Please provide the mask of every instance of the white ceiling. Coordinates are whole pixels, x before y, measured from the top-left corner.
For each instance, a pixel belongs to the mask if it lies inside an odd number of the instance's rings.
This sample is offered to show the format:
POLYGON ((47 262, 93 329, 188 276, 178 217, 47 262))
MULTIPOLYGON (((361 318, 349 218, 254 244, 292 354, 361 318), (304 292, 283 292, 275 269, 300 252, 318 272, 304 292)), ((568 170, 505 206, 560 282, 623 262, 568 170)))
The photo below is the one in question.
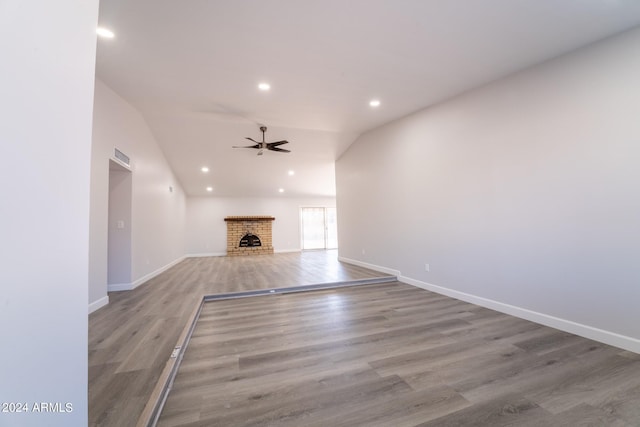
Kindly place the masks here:
POLYGON ((97 76, 142 113, 186 192, 193 196, 335 196, 334 162, 359 134, 482 84, 640 24, 640 1, 634 0, 100 0, 100 24, 115 32, 116 38, 98 40, 97 76), (289 139, 290 154, 270 152, 258 157, 255 150, 230 148, 249 143, 243 137, 262 138, 257 123, 268 125, 267 141, 289 139), (266 93, 257 90, 257 83, 267 81, 273 88, 266 93), (375 110, 367 105, 370 99, 379 98, 383 104, 375 110), (199 170, 204 164, 212 170, 206 175, 199 170), (209 185, 215 189, 210 194, 204 189, 209 185), (288 170, 295 170, 293 178, 287 175, 288 170))

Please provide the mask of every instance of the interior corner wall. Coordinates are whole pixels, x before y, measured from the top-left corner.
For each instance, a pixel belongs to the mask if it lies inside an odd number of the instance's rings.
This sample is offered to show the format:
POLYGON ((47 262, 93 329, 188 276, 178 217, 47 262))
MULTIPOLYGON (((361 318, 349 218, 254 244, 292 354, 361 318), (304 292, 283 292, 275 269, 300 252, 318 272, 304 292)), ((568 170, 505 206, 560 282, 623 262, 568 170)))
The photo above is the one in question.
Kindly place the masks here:
POLYGON ((640 352, 640 263, 638 259, 640 252, 640 119, 640 30, 635 30, 514 75, 363 134, 336 163, 340 257, 397 270, 411 282, 437 287, 444 291, 543 317, 604 335, 640 352))
POLYGON ((2 60, 0 68, 0 143, 5 160, 0 171, 4 185, 0 213, 3 225, 0 241, 0 324, 2 328, 2 349, 0 356, 0 426, 78 426, 87 424, 87 298, 90 154, 98 1, 2 0, 0 4, 0 49, 2 60), (40 402, 52 402, 48 410, 38 412, 40 402))
POLYGON ((187 202, 187 235, 186 239, 187 253, 192 256, 205 255, 226 255, 226 236, 227 230, 224 218, 228 216, 257 215, 269 215, 277 218, 273 222, 273 244, 275 252, 301 251, 300 222, 300 207, 336 207, 336 198, 295 198, 291 197, 271 198, 200 197, 188 197, 187 202))
POLYGON ((109 159, 114 157, 114 147, 130 157, 132 174, 132 223, 124 225, 131 228, 131 273, 132 279, 131 288, 135 286, 184 256, 186 197, 149 128, 140 113, 101 81, 96 78, 95 89, 94 120, 91 171, 91 217, 90 240, 89 305, 105 299, 107 295, 108 204, 109 186, 109 159))

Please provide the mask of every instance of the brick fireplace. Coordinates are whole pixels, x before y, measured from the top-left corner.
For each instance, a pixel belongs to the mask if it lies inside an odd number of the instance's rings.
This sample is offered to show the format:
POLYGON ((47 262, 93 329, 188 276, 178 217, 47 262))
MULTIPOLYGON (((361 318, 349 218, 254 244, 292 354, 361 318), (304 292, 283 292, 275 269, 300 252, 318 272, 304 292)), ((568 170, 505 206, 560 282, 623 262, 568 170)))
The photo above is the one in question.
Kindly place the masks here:
POLYGON ((227 225, 227 256, 239 256, 269 254, 273 254, 274 250, 272 244, 272 221, 276 219, 271 216, 229 216, 224 219, 227 225))

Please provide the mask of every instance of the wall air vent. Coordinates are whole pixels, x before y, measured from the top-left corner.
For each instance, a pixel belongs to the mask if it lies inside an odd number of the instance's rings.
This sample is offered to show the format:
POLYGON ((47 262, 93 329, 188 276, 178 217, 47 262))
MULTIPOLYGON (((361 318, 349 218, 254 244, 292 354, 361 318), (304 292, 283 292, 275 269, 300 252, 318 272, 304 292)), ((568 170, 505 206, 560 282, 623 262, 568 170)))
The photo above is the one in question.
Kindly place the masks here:
POLYGON ((115 158, 119 160, 128 166, 130 166, 130 158, 122 152, 116 148, 115 149, 115 158))

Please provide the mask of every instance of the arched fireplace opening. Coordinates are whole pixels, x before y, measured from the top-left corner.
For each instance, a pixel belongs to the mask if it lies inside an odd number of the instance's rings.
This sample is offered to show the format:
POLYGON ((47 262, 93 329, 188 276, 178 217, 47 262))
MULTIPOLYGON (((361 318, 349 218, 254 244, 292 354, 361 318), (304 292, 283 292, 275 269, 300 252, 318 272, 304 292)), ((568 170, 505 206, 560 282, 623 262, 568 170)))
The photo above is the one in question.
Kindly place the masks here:
POLYGON ((259 237, 251 233, 246 233, 240 240, 239 247, 258 247, 262 246, 261 241, 259 237))

